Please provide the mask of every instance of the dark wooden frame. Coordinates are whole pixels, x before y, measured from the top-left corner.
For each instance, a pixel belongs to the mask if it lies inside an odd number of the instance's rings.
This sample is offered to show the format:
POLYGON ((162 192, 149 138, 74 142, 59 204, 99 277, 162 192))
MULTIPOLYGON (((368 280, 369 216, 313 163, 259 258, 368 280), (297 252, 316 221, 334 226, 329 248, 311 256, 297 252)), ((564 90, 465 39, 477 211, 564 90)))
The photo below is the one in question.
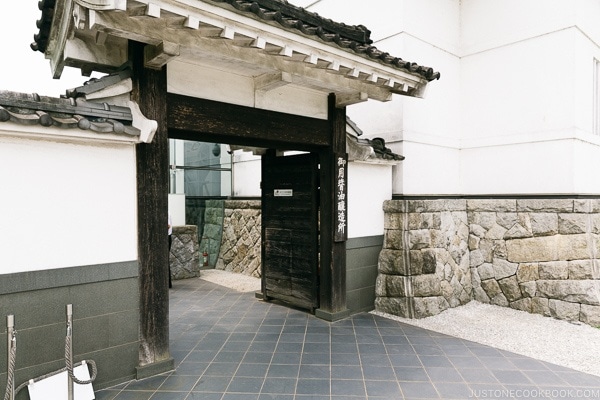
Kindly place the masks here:
POLYGON ((133 85, 131 98, 138 103, 142 112, 146 117, 157 121, 158 127, 152 142, 139 144, 136 148, 138 215, 138 249, 140 305, 140 332, 139 363, 137 370, 137 379, 174 369, 174 361, 170 354, 169 346, 168 237, 167 231, 168 217, 169 158, 168 147, 167 107, 166 99, 167 87, 166 67, 159 70, 152 70, 144 67, 144 44, 130 41, 129 50, 133 72, 132 77, 133 85))
POLYGON ((324 120, 241 106, 167 93, 166 66, 159 71, 143 68, 143 45, 131 42, 130 51, 133 68, 133 84, 132 99, 138 102, 143 113, 158 122, 158 129, 152 143, 137 145, 138 243, 140 274, 140 355, 138 378, 173 369, 173 360, 169 354, 168 281, 168 242, 166 232, 168 200, 168 138, 214 142, 286 150, 299 150, 315 152, 319 155, 321 191, 320 202, 320 307, 314 313, 321 318, 332 321, 347 316, 346 299, 346 241, 336 242, 334 237, 335 217, 334 209, 336 174, 336 155, 345 153, 346 133, 346 108, 336 108, 335 94, 328 97, 329 119, 324 120))
POLYGON ((320 225, 320 244, 321 248, 320 275, 320 307, 315 313, 318 317, 331 321, 342 319, 349 315, 349 311, 346 306, 346 241, 335 241, 335 233, 337 216, 335 212, 337 173, 337 154, 346 154, 346 108, 336 108, 336 95, 330 94, 328 100, 328 114, 329 132, 331 145, 319 151, 321 176, 320 225))
POLYGON ((198 98, 168 93, 167 98, 167 106, 169 134, 169 138, 241 145, 257 147, 314 151, 319 148, 330 146, 330 124, 325 120, 266 110, 207 100, 198 98))

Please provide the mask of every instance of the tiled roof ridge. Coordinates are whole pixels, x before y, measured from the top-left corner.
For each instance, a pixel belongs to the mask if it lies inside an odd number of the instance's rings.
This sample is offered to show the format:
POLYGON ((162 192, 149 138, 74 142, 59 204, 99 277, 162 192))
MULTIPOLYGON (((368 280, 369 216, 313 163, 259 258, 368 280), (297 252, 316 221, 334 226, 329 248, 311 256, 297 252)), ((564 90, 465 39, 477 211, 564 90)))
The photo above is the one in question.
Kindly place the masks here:
POLYGON ((209 0, 216 3, 227 3, 237 10, 243 12, 252 13, 266 21, 275 21, 287 29, 296 29, 309 36, 316 36, 327 43, 334 43, 344 49, 349 49, 360 55, 364 56, 395 68, 406 70, 411 73, 417 73, 429 81, 439 79, 441 74, 430 67, 424 66, 392 56, 388 53, 382 51, 371 45, 370 32, 364 25, 352 26, 332 21, 307 10, 290 4, 284 0, 209 0), (361 33, 364 37, 361 40, 361 33))
MULTIPOLYGON (((288 3, 284 0, 203 0, 215 3, 227 4, 240 13, 253 13, 257 18, 267 21, 275 21, 286 29, 297 30, 308 36, 315 36, 327 43, 334 43, 343 49, 350 50, 359 55, 399 70, 403 70, 413 74, 417 74, 429 81, 439 79, 441 74, 430 67, 424 66, 392 56, 372 45, 370 37, 370 31, 362 25, 351 26, 324 18, 315 13, 288 3)), ((48 44, 49 33, 54 11, 56 0, 39 0, 38 7, 42 12, 41 18, 36 22, 39 32, 34 35, 34 41, 30 47, 35 51, 45 52, 48 44)))
POLYGON ((0 123, 9 121, 26 125, 34 125, 38 124, 46 127, 55 126, 62 128, 78 128, 84 130, 89 130, 100 133, 109 133, 124 134, 132 136, 140 136, 140 130, 132 126, 133 117, 130 108, 112 105, 105 103, 93 103, 81 99, 41 96, 35 93, 24 93, 0 90, 0 123))
POLYGON ((44 53, 47 48, 51 25, 52 20, 54 16, 54 8, 57 0, 40 0, 38 3, 38 7, 42 14, 40 19, 36 21, 36 25, 39 30, 37 34, 34 35, 34 42, 32 42, 30 46, 32 50, 44 53))
POLYGON ((210 0, 217 3, 226 3, 243 12, 251 12, 263 20, 273 20, 279 23, 286 28, 295 28, 308 35, 324 35, 328 33, 343 39, 350 40, 366 45, 370 45, 373 42, 370 38, 371 31, 363 25, 348 25, 344 23, 331 20, 320 15, 289 3, 285 0, 210 0))

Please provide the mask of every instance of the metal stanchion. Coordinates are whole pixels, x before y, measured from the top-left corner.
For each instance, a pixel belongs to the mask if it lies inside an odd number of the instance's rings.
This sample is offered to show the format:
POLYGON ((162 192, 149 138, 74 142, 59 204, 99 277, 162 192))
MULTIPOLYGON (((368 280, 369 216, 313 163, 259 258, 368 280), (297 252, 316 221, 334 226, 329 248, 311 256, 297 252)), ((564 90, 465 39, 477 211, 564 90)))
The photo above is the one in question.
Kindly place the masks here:
MULTIPOLYGON (((68 304, 66 307, 67 321, 67 333, 66 331, 67 339, 67 343, 69 346, 72 342, 72 316, 73 318, 72 304, 68 304)), ((73 379, 70 373, 67 373, 68 379, 68 400, 74 400, 74 384, 73 379)), ((68 350, 68 365, 73 365, 72 352, 68 350)))
POLYGON ((14 373, 16 353, 16 333, 14 327, 14 315, 8 315, 7 318, 7 384, 5 396, 5 399, 14 400, 15 396, 14 379, 14 373))

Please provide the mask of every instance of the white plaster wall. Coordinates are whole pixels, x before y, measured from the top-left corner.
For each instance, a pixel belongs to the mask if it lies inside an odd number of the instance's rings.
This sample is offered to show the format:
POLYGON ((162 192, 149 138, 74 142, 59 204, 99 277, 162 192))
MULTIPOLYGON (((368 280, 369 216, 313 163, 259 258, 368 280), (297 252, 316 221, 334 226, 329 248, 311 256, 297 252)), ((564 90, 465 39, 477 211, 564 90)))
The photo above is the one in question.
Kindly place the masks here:
POLYGON ((2 183, 0 201, 0 220, 4 229, 0 229, 0 274, 137 260, 136 168, 135 148, 132 144, 114 145, 91 145, 0 137, 0 179, 2 183))
POLYGON ((592 0, 447 0, 380 0, 376 6, 357 0, 321 0, 308 9, 349 24, 365 24, 371 31, 377 47, 408 60, 433 67, 442 73, 442 79, 430 83, 424 100, 396 97, 389 103, 369 102, 349 107, 348 114, 369 137, 380 136, 385 138, 390 148, 407 157, 394 171, 394 193, 410 195, 463 194, 505 194, 600 193, 600 181, 590 176, 600 155, 596 137, 592 135, 594 107, 593 58, 600 59, 600 26, 597 21, 600 10, 600 2, 592 0))
POLYGON ((569 72, 576 70, 577 38, 579 32, 574 29, 567 29, 476 54, 462 59, 462 79, 463 131, 464 145, 469 146, 469 139, 491 138, 530 134, 535 132, 567 129, 573 126, 577 104, 574 74, 569 72))
POLYGON ((543 36, 550 32, 557 32, 576 23, 577 8, 582 6, 584 2, 576 0, 461 0, 461 52, 463 56, 467 56, 520 42, 520 41, 543 36))
POLYGON ((185 194, 168 194, 168 210, 171 215, 172 222, 173 226, 181 226, 186 224, 185 213, 185 194))
POLYGON ((256 156, 249 152, 241 151, 239 150, 234 152, 233 156, 232 177, 232 186, 233 196, 238 197, 261 197, 261 191, 260 187, 261 177, 261 160, 260 156, 256 156))
POLYGON ((373 164, 358 162, 350 162, 348 165, 348 238, 354 238, 381 235, 384 233, 384 222, 383 201, 391 199, 392 193, 390 184, 392 176, 392 165, 373 164))
POLYGON ((463 5, 463 32, 462 85, 461 98, 462 110, 461 193, 473 194, 600 194, 600 182, 589 172, 597 168, 596 159, 600 157, 599 138, 593 134, 594 98, 594 58, 600 55, 599 42, 593 39, 599 29, 595 28, 589 34, 574 24, 581 22, 584 26, 588 18, 583 10, 600 15, 598 2, 553 0, 549 1, 529 0, 525 2, 510 0, 500 7, 497 2, 467 0, 463 5))
POLYGON ((430 82, 424 98, 420 99, 395 95, 391 102, 383 103, 371 101, 350 106, 347 113, 364 132, 366 137, 384 137, 389 148, 407 158, 402 163, 394 168, 393 193, 412 195, 455 194, 460 184, 459 168, 460 162, 460 58, 457 52, 459 47, 460 17, 459 3, 455 1, 424 1, 406 0, 397 2, 385 0, 388 9, 399 8, 402 15, 378 12, 373 17, 374 23, 379 15, 379 23, 366 25, 376 33, 385 25, 396 30, 374 43, 379 48, 401 58, 432 67, 442 74, 442 79, 430 82))

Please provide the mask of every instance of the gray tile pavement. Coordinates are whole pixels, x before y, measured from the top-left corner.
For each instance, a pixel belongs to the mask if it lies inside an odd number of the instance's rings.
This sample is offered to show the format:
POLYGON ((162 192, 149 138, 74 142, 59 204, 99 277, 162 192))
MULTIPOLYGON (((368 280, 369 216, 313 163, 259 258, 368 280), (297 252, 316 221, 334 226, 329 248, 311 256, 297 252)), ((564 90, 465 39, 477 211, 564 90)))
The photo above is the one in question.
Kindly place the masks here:
POLYGON ((242 293, 198 279, 175 281, 170 294, 170 331, 171 353, 176 363, 176 371, 138 381, 134 381, 96 392, 96 400, 322 400, 352 400, 511 399, 575 399, 600 398, 600 377, 583 373, 502 350, 441 334, 366 313, 358 314, 341 321, 328 323, 303 311, 257 300, 252 293, 242 293))

